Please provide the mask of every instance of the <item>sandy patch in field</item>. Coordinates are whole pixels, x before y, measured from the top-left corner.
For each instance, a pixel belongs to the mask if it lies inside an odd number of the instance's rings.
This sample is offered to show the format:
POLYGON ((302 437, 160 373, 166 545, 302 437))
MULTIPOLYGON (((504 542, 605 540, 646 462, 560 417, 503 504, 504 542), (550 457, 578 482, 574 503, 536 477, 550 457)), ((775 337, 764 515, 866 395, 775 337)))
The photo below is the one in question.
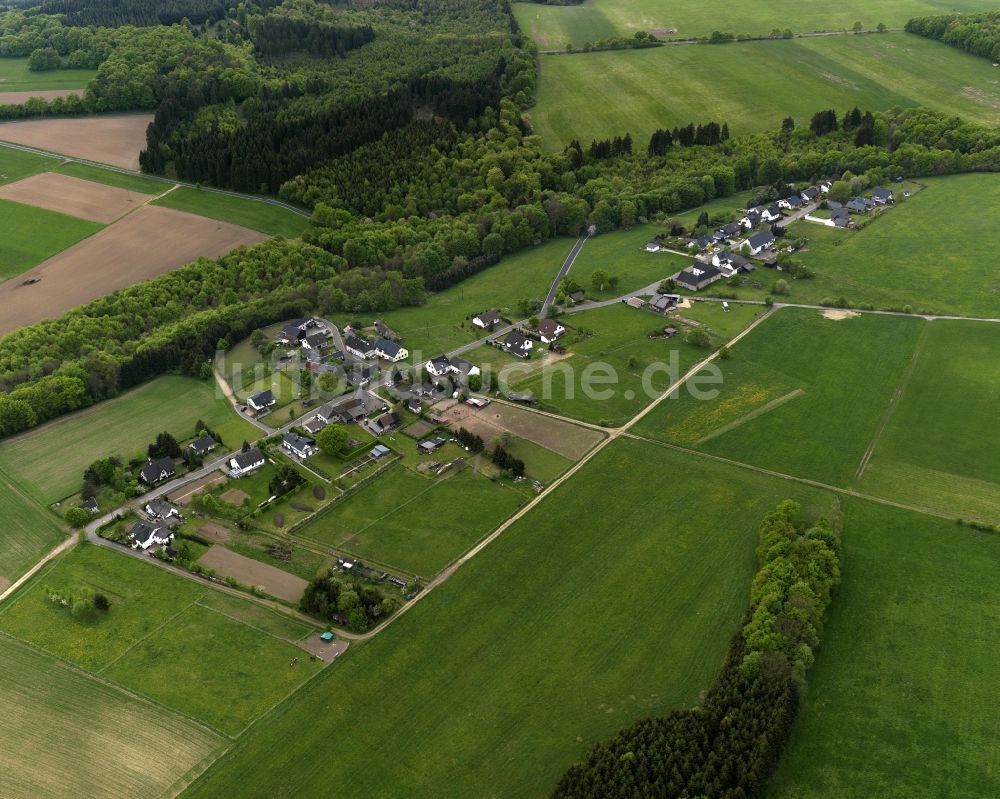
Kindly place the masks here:
POLYGON ((401 431, 406 435, 415 439, 420 439, 435 429, 435 425, 428 421, 420 419, 401 431))
POLYGON ((82 96, 84 89, 53 89, 51 90, 21 91, 9 92, 0 92, 0 105, 21 105, 30 98, 39 97, 47 101, 62 97, 75 96, 82 96))
POLYGON ((221 499, 225 502, 240 506, 245 500, 249 499, 249 495, 245 492, 239 489, 232 489, 221 495, 221 499))
POLYGON ((255 244, 268 239, 266 235, 238 226, 162 207, 146 205, 106 228, 63 251, 23 275, 0 284, 0 334, 49 318, 133 284, 171 271, 201 257, 216 258, 241 245, 255 244), (41 282, 26 286, 22 282, 29 277, 39 277, 41 282))
POLYGON ((0 139, 74 157, 108 164, 132 170, 139 170, 139 154, 146 144, 146 129, 153 118, 153 114, 93 116, 80 118, 50 118, 22 121, 16 121, 0 124, 0 139))
POLYGON ((859 85, 847 79, 832 73, 821 73, 820 77, 829 82, 849 89, 857 90, 859 85))
POLYGON ((223 544, 229 541, 230 537, 230 530, 226 527, 220 524, 213 522, 208 522, 197 530, 199 535, 209 541, 216 543, 223 544))
POLYGON ((0 198, 57 212, 83 219, 106 224, 111 223, 152 199, 152 195, 143 194, 56 173, 49 172, 35 175, 0 187, 0 198))
POLYGON ((488 442, 505 433, 528 440, 574 461, 580 458, 603 438, 600 432, 557 419, 524 408, 493 402, 481 410, 457 403, 445 409, 450 427, 456 432, 461 426, 488 442))
POLYGON ((326 662, 330 662, 347 650, 349 644, 347 641, 335 638, 334 640, 328 642, 321 639, 320 635, 316 634, 302 641, 296 643, 296 645, 313 655, 326 662))
POLYGON ((226 482, 228 478, 220 472, 209 475, 187 484, 171 495, 170 501, 176 504, 184 506, 188 505, 196 494, 205 489, 226 482))
POLYGON ((838 321, 854 317, 861 315, 857 311, 829 309, 822 312, 822 316, 827 319, 838 321))
POLYGON ((0 594, 7 590, 13 583, 7 578, 1 575, 0 576, 0 594))
POLYGON ((1000 98, 986 92, 979 88, 971 86, 964 86, 961 93, 966 97, 995 110, 1000 109, 1000 98))
POLYGON ((301 597, 308 584, 306 580, 269 565, 233 552, 221 546, 215 545, 198 561, 201 565, 213 569, 219 574, 231 577, 247 585, 259 586, 267 593, 275 597, 296 603, 301 597))

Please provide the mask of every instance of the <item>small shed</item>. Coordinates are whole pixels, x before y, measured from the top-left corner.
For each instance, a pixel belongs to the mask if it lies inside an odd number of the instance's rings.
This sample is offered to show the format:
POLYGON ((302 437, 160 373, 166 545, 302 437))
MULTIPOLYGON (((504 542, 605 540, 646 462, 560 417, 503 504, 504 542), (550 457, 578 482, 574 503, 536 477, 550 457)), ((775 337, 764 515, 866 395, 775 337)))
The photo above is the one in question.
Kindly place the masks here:
POLYGON ((325 631, 319 636, 323 641, 328 642, 334 640, 334 634, 329 631, 325 631))

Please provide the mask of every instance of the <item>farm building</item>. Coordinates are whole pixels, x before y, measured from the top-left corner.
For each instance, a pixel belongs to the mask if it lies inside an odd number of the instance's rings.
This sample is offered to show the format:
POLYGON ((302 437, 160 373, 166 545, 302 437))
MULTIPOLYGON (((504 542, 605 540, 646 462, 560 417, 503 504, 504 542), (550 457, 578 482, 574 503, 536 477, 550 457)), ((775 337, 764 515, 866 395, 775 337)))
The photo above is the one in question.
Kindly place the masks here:
POLYGON ((656 242, 650 242, 645 245, 645 251, 653 253, 659 252, 661 248, 660 244, 656 242))
POLYGON ((439 437, 425 440, 418 443, 418 449, 423 454, 428 454, 432 453, 442 446, 447 443, 446 439, 439 437))
POLYGON ((716 267, 704 264, 695 264, 677 274, 675 279, 678 284, 692 291, 697 291, 722 278, 722 272, 716 267))
POLYGON ((391 454, 391 450, 383 444, 376 444, 370 452, 371 457, 377 460, 387 455, 391 454))
POLYGON ((625 298, 622 302, 629 307, 638 309, 644 307, 645 301, 641 297, 635 296, 625 298))
POLYGON ((652 310, 661 313, 666 313, 676 308, 680 298, 679 295, 669 294, 658 294, 650 301, 649 306, 652 310))
POLYGON ((149 486, 173 476, 177 472, 173 459, 169 458, 162 458, 158 459, 150 459, 145 467, 140 471, 140 479, 149 486))

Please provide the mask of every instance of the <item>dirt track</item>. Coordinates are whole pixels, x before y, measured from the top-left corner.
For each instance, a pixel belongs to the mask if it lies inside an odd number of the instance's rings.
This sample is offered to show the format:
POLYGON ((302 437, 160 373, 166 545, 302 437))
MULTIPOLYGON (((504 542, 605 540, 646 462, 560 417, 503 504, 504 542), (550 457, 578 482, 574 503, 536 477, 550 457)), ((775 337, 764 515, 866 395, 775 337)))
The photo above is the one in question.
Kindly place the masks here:
POLYGON ((0 284, 0 334, 49 318, 133 284, 171 271, 202 256, 212 258, 220 256, 240 245, 253 244, 268 239, 266 235, 245 228, 166 208, 146 205, 123 219, 49 259, 23 275, 0 284), (40 277, 40 283, 23 286, 23 278, 40 277))
POLYGON ((100 223, 109 224, 152 199, 152 195, 137 193, 52 172, 35 175, 0 187, 0 198, 57 212, 100 223))
POLYGON ((51 100, 60 97, 65 97, 74 95, 81 96, 85 90, 81 89, 54 89, 52 90, 18 91, 16 92, 0 92, 0 105, 21 105, 30 98, 35 97, 40 97, 45 100, 51 100))
POLYGON ((231 577, 245 584, 260 586, 270 595, 292 602, 298 602, 308 584, 305 580, 269 565, 233 552, 221 546, 215 545, 198 561, 201 565, 214 569, 218 574, 231 577))
POLYGON ((138 156, 146 143, 145 135, 146 129, 154 117, 150 114, 131 114, 127 115, 102 115, 78 118, 50 118, 0 123, 0 139, 41 149, 133 170, 139 170, 138 156))

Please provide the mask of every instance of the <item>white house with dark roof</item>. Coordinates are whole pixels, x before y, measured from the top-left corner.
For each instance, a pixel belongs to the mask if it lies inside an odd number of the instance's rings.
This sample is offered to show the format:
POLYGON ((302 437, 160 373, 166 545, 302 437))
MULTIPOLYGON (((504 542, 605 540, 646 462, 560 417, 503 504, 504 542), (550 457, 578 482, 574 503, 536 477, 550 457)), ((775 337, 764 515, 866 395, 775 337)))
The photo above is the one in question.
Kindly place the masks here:
POLYGON ((548 318, 540 320, 537 329, 542 343, 547 345, 554 342, 565 333, 566 328, 553 319, 548 318))
POLYGON ((482 329, 491 329, 502 321, 501 315, 498 311, 492 310, 478 314, 472 318, 473 325, 482 329))
POLYGON ((409 352, 398 343, 382 337, 375 339, 374 345, 375 355, 380 358, 394 362, 398 362, 404 360, 409 357, 409 352))
POLYGON ((511 331, 505 338, 503 342, 503 349, 510 354, 520 358, 529 358, 533 345, 533 341, 517 331, 511 331))
POLYGON ((761 209, 755 208, 751 208, 747 212, 739 221, 742 226, 748 230, 757 227, 761 221, 761 209))
POLYGON ((173 476, 176 472, 176 467, 172 458, 166 457, 167 458, 150 459, 140 472, 140 479, 148 485, 152 485, 173 476))
POLYGON ((196 439, 188 445, 188 449, 198 456, 202 456, 212 451, 218 446, 218 442, 210 436, 204 436, 196 439))
POLYGON ((441 355, 428 361, 424 364, 425 370, 431 375, 435 377, 441 377, 451 372, 452 370, 451 362, 447 355, 441 355))
POLYGON ((720 279, 722 275, 721 271, 716 267, 711 265, 699 263, 695 263, 678 273, 674 281, 679 285, 693 291, 697 291, 720 279))
POLYGON ((746 245, 749 249, 752 255, 759 255, 772 246, 774 242, 774 235, 769 231, 762 231, 751 236, 746 239, 741 246, 746 245))
POLYGON ((149 517, 155 520, 165 520, 171 518, 181 518, 181 514, 177 507, 170 503, 166 498, 161 496, 151 500, 145 505, 144 510, 149 517))
POLYGON ((375 348, 373 343, 351 332, 345 339, 344 344, 346 351, 358 358, 367 359, 375 357, 375 348))
POLYGON ((660 251, 661 247, 659 243, 655 242, 650 242, 645 245, 645 251, 647 252, 656 253, 660 251))
POLYGON ((246 451, 237 453, 230 458, 228 463, 230 471, 230 475, 234 478, 238 478, 250 473, 262 467, 266 463, 266 458, 262 451, 256 447, 252 447, 246 451))
POLYGON ((816 186, 812 186, 799 193, 804 203, 810 203, 815 201, 820 196, 820 191, 816 186))
POLYGON ((796 210, 801 207, 802 203, 800 196, 797 193, 783 199, 779 200, 777 204, 779 208, 790 210, 796 210))
POLYGON ((135 523, 129 530, 127 538, 131 548, 146 551, 152 546, 169 544, 174 539, 174 534, 169 528, 140 521, 135 523))
POLYGON ((763 210, 761 216, 762 220, 768 223, 772 223, 782 219, 783 215, 779 206, 777 205, 773 205, 763 210))
POLYGON ((456 357, 451 359, 451 371, 462 377, 477 376, 481 374, 480 368, 471 362, 461 357, 456 357))
POLYGON ((276 399, 272 391, 268 389, 250 395, 247 399, 247 405, 253 410, 257 412, 273 407, 276 403, 276 399))
POLYGON ((309 350, 321 350, 325 349, 329 346, 330 341, 325 332, 320 331, 307 334, 302 341, 303 348, 309 350))
POLYGON ((728 267, 734 270, 749 272, 755 271, 753 265, 745 258, 741 255, 728 251, 713 254, 712 259, 712 265, 722 269, 728 267))
POLYGON ((877 205, 885 205, 893 203, 893 193, 889 188, 879 187, 874 190, 872 197, 873 202, 877 205))
POLYGON ((292 432, 285 432, 282 437, 282 448, 291 454, 301 459, 306 459, 315 453, 315 441, 311 439, 300 436, 292 432))

